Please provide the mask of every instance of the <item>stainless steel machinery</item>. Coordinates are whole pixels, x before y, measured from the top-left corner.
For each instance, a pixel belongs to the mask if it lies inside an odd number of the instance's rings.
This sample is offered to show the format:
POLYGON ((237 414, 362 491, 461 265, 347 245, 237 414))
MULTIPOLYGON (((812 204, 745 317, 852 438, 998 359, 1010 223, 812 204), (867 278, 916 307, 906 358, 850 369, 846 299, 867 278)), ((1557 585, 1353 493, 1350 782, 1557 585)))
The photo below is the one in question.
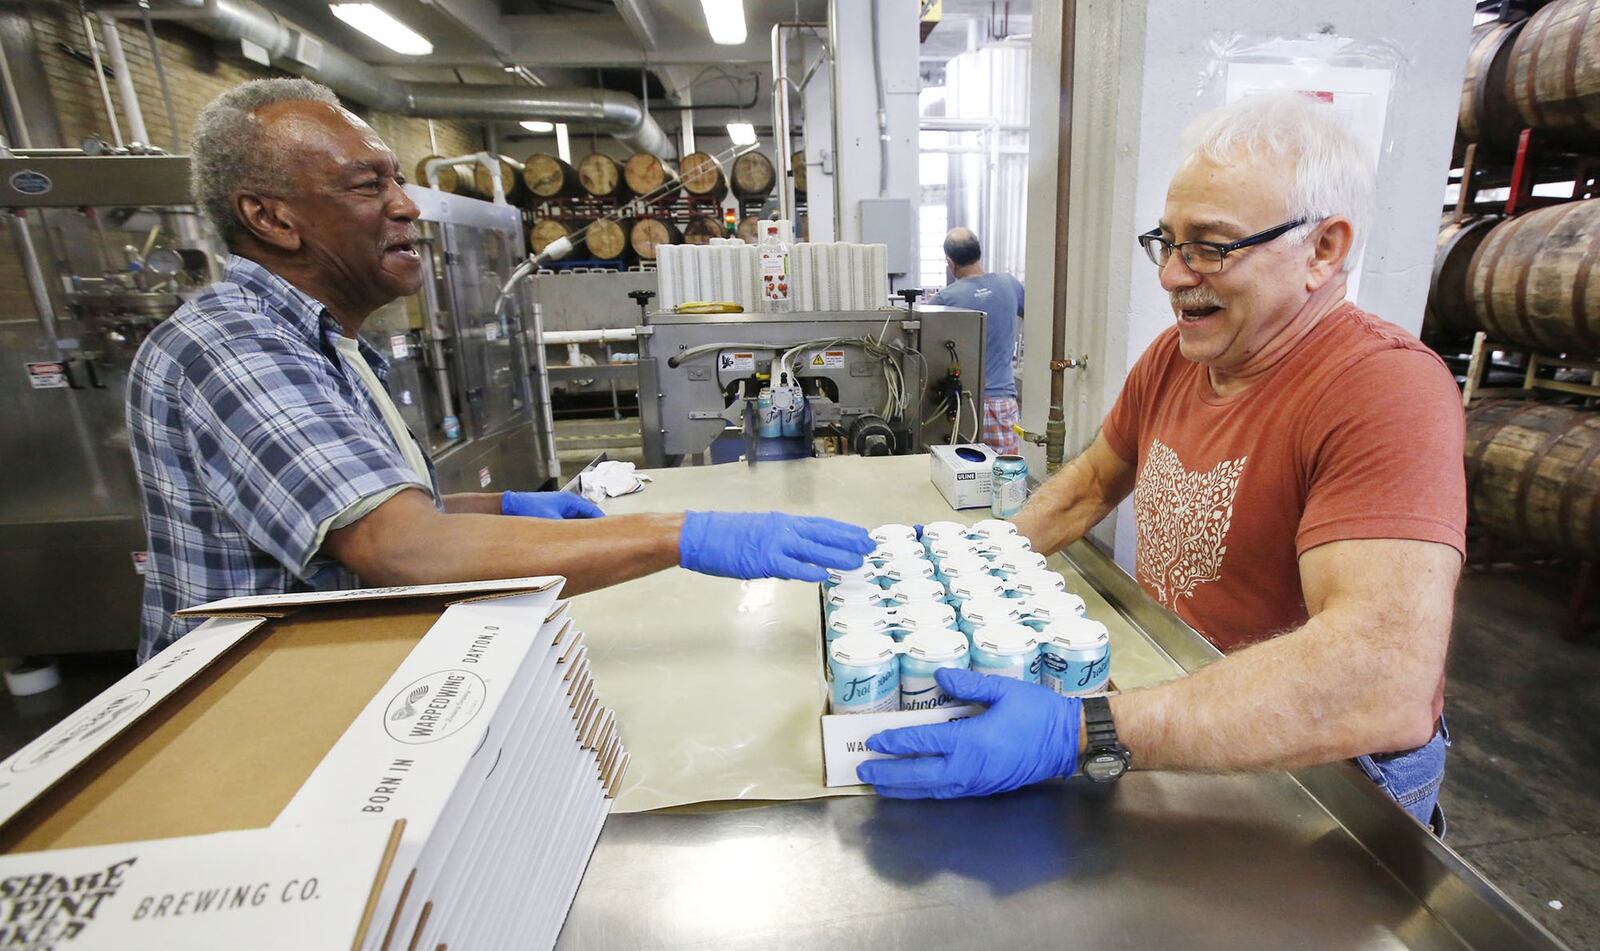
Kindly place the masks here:
POLYGON ((927 443, 979 438, 985 316, 978 311, 928 306, 910 310, 897 307, 868 311, 816 311, 782 314, 651 314, 639 342, 640 420, 646 462, 651 468, 678 464, 684 457, 707 453, 714 463, 742 456, 748 460, 809 455, 814 436, 837 436, 846 452, 871 456, 920 452, 927 443))
POLYGON ((618 419, 638 387, 636 330, 643 324, 642 312, 634 294, 655 294, 659 282, 654 271, 565 271, 536 273, 530 280, 534 301, 539 310, 553 398, 558 405, 591 408, 607 405, 618 419))
MULTIPOLYGON (((0 204, 15 254, 0 256, 0 494, 0 657, 130 649, 136 644, 145 536, 123 417, 128 365, 147 332, 218 274, 221 250, 190 203, 188 158, 162 155, 86 155, 67 150, 16 151, 0 159, 0 204)), ((557 474, 542 358, 530 346, 534 313, 525 291, 495 307, 499 286, 521 258, 522 236, 515 209, 415 188, 410 193, 422 209, 428 277, 422 293, 372 316, 365 333, 393 362, 391 385, 403 413, 434 454, 446 492, 539 487, 557 474)))

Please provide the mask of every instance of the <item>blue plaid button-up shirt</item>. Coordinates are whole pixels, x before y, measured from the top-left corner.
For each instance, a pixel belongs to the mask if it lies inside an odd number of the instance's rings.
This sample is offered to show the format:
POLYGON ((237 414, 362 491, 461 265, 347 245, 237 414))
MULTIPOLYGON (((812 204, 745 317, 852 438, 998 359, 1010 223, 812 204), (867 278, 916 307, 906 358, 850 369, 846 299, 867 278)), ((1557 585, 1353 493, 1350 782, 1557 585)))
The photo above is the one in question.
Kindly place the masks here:
MULTIPOLYGON (((128 381, 127 424, 143 501, 149 553, 142 610, 139 660, 143 662, 201 622, 173 618, 174 610, 227 597, 356 587, 356 575, 319 551, 331 521, 361 500, 400 486, 415 485, 440 498, 430 464, 431 486, 419 483, 362 383, 342 362, 333 342, 340 329, 321 303, 252 260, 231 256, 222 279, 185 304, 153 331, 136 354, 128 381)), ((387 362, 363 341, 359 350, 381 380, 387 378, 387 362)))

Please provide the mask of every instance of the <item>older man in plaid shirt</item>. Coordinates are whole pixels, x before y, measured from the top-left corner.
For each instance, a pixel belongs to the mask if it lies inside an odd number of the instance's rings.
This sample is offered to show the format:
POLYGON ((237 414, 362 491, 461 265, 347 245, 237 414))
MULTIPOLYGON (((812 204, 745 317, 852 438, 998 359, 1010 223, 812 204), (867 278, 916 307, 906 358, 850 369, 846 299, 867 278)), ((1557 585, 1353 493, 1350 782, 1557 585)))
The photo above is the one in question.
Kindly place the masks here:
POLYGON ((173 618, 176 609, 230 596, 383 585, 562 574, 572 595, 676 565, 716 575, 823 580, 827 567, 857 567, 873 545, 865 530, 833 521, 771 513, 698 512, 608 517, 578 496, 552 492, 441 494, 431 463, 385 391, 386 361, 356 336, 373 310, 418 290, 422 279, 414 221, 419 211, 406 194, 395 156, 362 120, 343 109, 329 90, 305 79, 249 82, 213 100, 197 120, 192 151, 196 198, 232 250, 224 276, 162 323, 142 345, 129 374, 128 427, 145 509, 149 553, 139 655, 142 662, 177 640, 196 623, 173 618))

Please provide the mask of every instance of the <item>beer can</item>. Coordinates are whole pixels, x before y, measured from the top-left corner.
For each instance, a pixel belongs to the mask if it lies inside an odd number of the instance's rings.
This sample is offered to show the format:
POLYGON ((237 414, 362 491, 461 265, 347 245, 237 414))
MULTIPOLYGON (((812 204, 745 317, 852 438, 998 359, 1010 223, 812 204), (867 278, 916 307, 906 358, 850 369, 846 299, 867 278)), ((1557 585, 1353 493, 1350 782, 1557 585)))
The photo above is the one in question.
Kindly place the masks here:
POLYGON ((996 535, 973 542, 974 550, 982 557, 992 562, 997 560, 1010 553, 1032 552, 1031 543, 1027 538, 1019 535, 996 535))
POLYGON ((1059 695, 1080 696, 1103 692, 1109 679, 1110 647, 1108 631, 1102 623, 1085 618, 1069 617, 1051 622, 1042 633, 1042 681, 1059 695))
POLYGON ((968 527, 958 522, 944 520, 926 523, 923 527, 922 541, 932 555, 932 545, 936 542, 950 540, 966 540, 968 527))
POLYGON ((895 642, 886 634, 852 633, 831 641, 828 646, 828 659, 831 678, 830 691, 830 712, 836 714, 859 714, 899 710, 900 704, 899 681, 899 666, 895 642))
POLYGON ((897 640, 903 640, 911 635, 923 631, 941 629, 960 632, 955 611, 947 602, 918 602, 890 610, 892 628, 890 632, 897 640))
POLYGON ((936 565, 945 561, 968 558, 978 557, 978 551, 975 543, 961 536, 955 537, 942 537, 927 544, 926 548, 930 558, 935 561, 936 565))
POLYGON ((894 608, 917 603, 943 602, 945 598, 945 591, 943 586, 932 579, 912 577, 892 584, 884 593, 885 600, 894 608))
POLYGON ((871 530, 869 534, 876 543, 881 544, 896 542, 907 542, 915 544, 920 544, 915 530, 912 526, 895 523, 887 523, 871 530))
POLYGON ((1038 636, 1031 628, 1017 622, 985 623, 972 635, 971 667, 974 671, 1008 677, 1032 683, 1040 683, 1040 654, 1038 636))
POLYGON ((779 438, 782 434, 782 422, 780 412, 775 408, 770 388, 762 388, 758 393, 756 408, 757 435, 761 438, 779 438))
POLYGON ((888 608, 874 605, 851 605, 838 608, 827 619, 824 638, 830 642, 840 637, 855 633, 888 634, 892 636, 895 619, 888 608))
POLYGON ((833 587, 827 594, 825 602, 827 616, 831 619, 832 615, 841 608, 852 606, 879 607, 883 606, 885 601, 885 591, 876 584, 852 580, 833 587))
POLYGON ((959 704, 963 702, 950 696, 938 685, 935 675, 937 670, 943 668, 965 669, 969 667, 969 646, 965 637, 958 632, 938 628, 919 631, 906 637, 903 643, 903 652, 900 657, 900 710, 929 709, 959 704))
POLYGON ((1027 463, 1024 457, 1017 455, 998 455, 993 463, 991 483, 991 512, 996 519, 1010 518, 1020 512, 1027 497, 1027 463))
POLYGON ((974 540, 983 540, 1008 535, 1017 536, 1018 532, 1014 523, 1000 518, 991 518, 977 521, 971 525, 968 531, 968 537, 974 540))
POLYGON ((926 558, 925 550, 920 543, 913 541, 896 540, 888 542, 879 542, 877 546, 872 552, 865 556, 865 562, 881 568, 892 560, 903 558, 926 558))
POLYGON ((1007 580, 1007 597, 1024 598, 1034 597, 1047 592, 1055 592, 1066 593, 1066 581, 1061 575, 1048 569, 1024 571, 1007 580))
POLYGON ((888 562, 881 568, 878 584, 886 589, 901 581, 911 578, 920 578, 935 580, 935 569, 933 563, 923 558, 901 557, 888 562))
POLYGON ((967 600, 957 609, 959 630, 970 638, 975 637, 977 630, 985 626, 1020 623, 1022 612, 1021 606, 1017 601, 999 597, 986 597, 967 600))
POLYGON ((1041 633, 1051 622, 1076 617, 1081 618, 1086 616, 1086 608, 1083 599, 1075 594, 1052 591, 1048 591, 1020 599, 1024 615, 1022 621, 1041 633))
MULTIPOLYGON (((990 563, 974 556, 950 560, 942 563, 937 570, 936 580, 940 580, 946 587, 947 595, 954 596, 954 584, 963 580, 995 577, 990 563)), ((978 593, 986 591, 986 587, 978 593)))
POLYGON ((1045 556, 1029 550, 1014 549, 1002 552, 990 562, 991 572, 997 577, 1008 579, 1027 572, 1048 570, 1045 556))
POLYGON ((828 579, 823 582, 824 593, 847 581, 854 581, 869 584, 877 585, 881 571, 878 567, 865 563, 857 568, 827 568, 828 579))
POLYGON ((1003 600, 1005 593, 1004 583, 991 575, 980 574, 951 581, 947 589, 947 602, 960 614, 964 604, 974 600, 1003 600))

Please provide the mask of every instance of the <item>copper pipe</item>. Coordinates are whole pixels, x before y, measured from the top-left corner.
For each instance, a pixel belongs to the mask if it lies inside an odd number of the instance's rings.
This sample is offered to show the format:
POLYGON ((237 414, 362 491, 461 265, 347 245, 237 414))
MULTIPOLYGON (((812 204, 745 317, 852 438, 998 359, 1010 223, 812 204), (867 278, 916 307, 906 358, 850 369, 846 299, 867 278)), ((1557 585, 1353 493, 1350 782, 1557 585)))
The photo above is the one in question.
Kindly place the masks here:
POLYGON ((1072 122, 1076 0, 1062 0, 1061 47, 1059 78, 1060 97, 1058 110, 1059 120, 1055 220, 1062 224, 1055 258, 1052 309, 1052 329, 1050 375, 1050 404, 1046 430, 1046 468, 1050 472, 1063 463, 1065 442, 1064 397, 1064 373, 1069 364, 1066 357, 1067 279, 1068 273, 1070 186, 1072 159, 1072 122))

